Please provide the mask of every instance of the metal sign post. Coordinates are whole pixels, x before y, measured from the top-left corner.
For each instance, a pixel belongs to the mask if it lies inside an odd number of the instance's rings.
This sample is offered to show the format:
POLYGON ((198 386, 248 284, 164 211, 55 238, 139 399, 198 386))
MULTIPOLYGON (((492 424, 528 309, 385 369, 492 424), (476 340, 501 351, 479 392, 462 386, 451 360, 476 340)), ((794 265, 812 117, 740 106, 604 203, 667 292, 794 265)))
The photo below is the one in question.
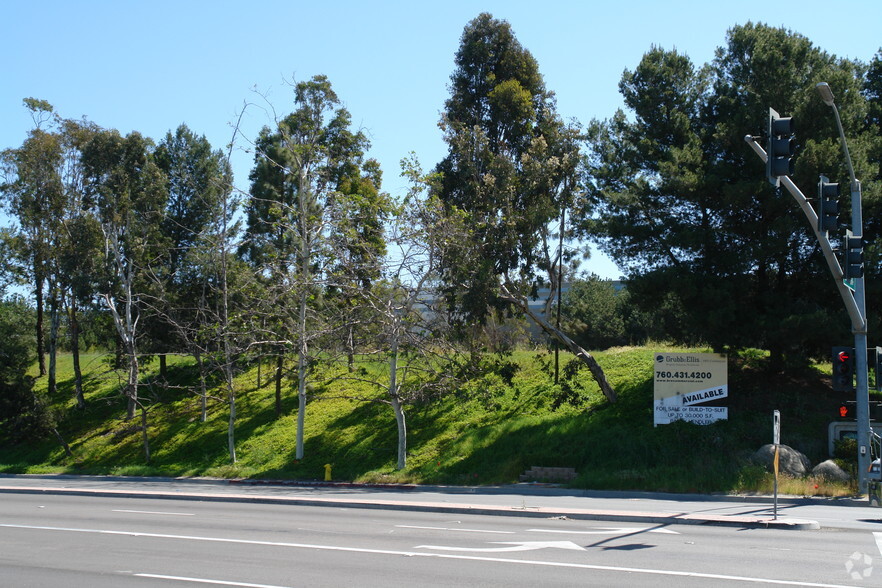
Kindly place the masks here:
POLYGON ((776 409, 773 413, 773 434, 774 456, 774 504, 773 517, 777 521, 778 489, 779 467, 780 424, 780 412, 776 409))

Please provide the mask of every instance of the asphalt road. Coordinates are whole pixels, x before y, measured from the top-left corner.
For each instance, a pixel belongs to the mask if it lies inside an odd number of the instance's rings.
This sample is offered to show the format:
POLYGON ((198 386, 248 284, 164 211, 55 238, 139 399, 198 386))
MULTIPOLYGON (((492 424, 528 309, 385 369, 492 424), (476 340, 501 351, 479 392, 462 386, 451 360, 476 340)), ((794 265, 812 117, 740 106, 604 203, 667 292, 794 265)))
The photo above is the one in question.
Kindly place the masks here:
MULTIPOLYGON (((347 503, 358 490, 330 490, 343 500, 310 507, 296 502, 256 503, 250 501, 174 498, 170 488, 164 498, 137 498, 137 491, 122 495, 3 492, 0 496, 0 586, 191 586, 195 585, 289 587, 314 586, 656 586, 665 582, 675 586, 783 585, 800 586, 882 586, 882 534, 871 519, 860 521, 864 507, 837 505, 826 506, 849 514, 838 517, 848 523, 814 530, 642 522, 636 514, 632 520, 602 521, 519 512, 491 516, 464 514, 457 510, 407 509, 405 504, 422 504, 427 497, 420 491, 393 492, 371 491, 375 499, 407 496, 400 508, 368 508, 347 503)), ((636 513, 644 513, 647 499, 593 498, 544 494, 520 496, 523 502, 579 504, 600 499, 606 507, 641 503, 636 513)), ((516 498, 511 492, 464 493, 471 502, 506 502, 516 498)), ((731 509, 735 503, 695 500, 704 510, 731 509)), ((460 506, 464 495, 454 491, 431 496, 460 506)), ((291 489, 255 488, 255 494, 291 494, 291 489)), ((682 508, 688 503, 665 499, 652 504, 657 507, 671 503, 682 508)), ((329 497, 321 488, 302 490, 329 497)))

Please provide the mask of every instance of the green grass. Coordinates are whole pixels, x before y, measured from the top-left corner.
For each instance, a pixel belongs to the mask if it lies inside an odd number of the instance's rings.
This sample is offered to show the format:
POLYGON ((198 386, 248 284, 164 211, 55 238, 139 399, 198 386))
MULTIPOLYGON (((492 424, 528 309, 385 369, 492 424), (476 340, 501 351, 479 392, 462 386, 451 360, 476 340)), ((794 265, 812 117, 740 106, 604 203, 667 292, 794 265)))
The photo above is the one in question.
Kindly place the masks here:
MULTIPOLYGON (((297 402, 295 381, 285 382, 282 418, 275 418, 273 384, 257 385, 257 369, 253 366, 237 377, 236 464, 232 464, 227 449, 228 406, 222 389, 212 389, 207 422, 201 422, 195 367, 188 358, 169 357, 168 387, 157 385, 158 362, 149 363, 143 371, 141 396, 149 401, 150 463, 144 459, 139 417, 126 422, 119 377, 100 354, 84 355, 87 409, 80 411, 75 407, 70 356, 59 358, 58 393, 48 401, 57 418, 59 430, 74 454, 69 458, 54 438, 18 445, 3 443, 0 471, 10 473, 48 473, 236 477, 275 479, 322 479, 325 464, 331 464, 335 480, 453 484, 510 483, 531 466, 574 467, 579 474, 575 487, 685 492, 763 492, 772 478, 748 462, 750 454, 771 439, 771 410, 782 410, 782 442, 807 453, 813 462, 826 459, 826 428, 838 400, 818 369, 803 369, 786 374, 768 374, 762 354, 744 355, 730 363, 730 420, 703 427, 681 423, 652 427, 652 356, 658 347, 611 349, 596 356, 619 395, 618 403, 609 404, 585 371, 580 378, 581 405, 551 408, 556 387, 550 379, 548 354, 523 351, 512 356, 519 369, 509 385, 496 375, 480 378, 436 402, 408 407, 408 468, 395 470, 397 434, 392 408, 377 402, 360 402, 343 397, 376 394, 352 384, 341 384, 310 399, 306 409, 305 458, 295 460, 297 402)), ((844 494, 854 490, 807 480, 790 485, 803 493, 844 494)), ((38 379, 37 390, 45 391, 45 378, 38 379)), ((263 380, 270 373, 264 365, 263 380)))

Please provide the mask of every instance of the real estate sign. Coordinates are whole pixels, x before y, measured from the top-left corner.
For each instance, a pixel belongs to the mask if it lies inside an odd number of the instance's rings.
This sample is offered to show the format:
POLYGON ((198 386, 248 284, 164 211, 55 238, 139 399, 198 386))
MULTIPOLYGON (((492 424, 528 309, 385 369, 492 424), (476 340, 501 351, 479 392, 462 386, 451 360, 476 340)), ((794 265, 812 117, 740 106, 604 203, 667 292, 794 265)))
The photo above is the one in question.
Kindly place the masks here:
POLYGON ((679 353, 657 352, 654 356, 654 425, 668 424, 677 420, 682 420, 699 424, 708 424, 728 418, 728 406, 721 406, 721 400, 728 398, 727 360, 725 356, 705 353, 679 353))

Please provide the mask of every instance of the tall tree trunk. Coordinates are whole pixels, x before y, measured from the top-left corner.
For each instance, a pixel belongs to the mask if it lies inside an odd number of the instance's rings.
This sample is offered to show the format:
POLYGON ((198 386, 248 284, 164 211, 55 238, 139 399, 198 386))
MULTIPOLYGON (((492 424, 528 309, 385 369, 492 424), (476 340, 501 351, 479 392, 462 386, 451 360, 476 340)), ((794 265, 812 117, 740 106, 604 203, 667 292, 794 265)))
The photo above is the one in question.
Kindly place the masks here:
POLYGON ((159 373, 160 377, 163 381, 167 381, 168 372, 167 367, 167 354, 162 352, 159 356, 159 373))
POLYGON ((85 409, 85 403, 82 382, 82 374, 80 362, 80 356, 79 337, 80 335, 78 317, 78 311, 75 298, 70 295, 69 310, 69 323, 71 343, 71 348, 74 372, 75 394, 78 409, 85 409))
POLYGON ((354 351, 355 347, 354 338, 354 326, 350 324, 347 329, 347 359, 348 373, 355 373, 354 356, 354 351))
POLYGON ((49 364, 47 388, 50 397, 54 397, 57 391, 57 357, 58 337, 60 318, 60 302, 57 287, 54 283, 50 281, 50 323, 49 350, 49 364))
POLYGON ((284 359, 282 351, 280 350, 276 357, 275 384, 275 410, 277 419, 282 417, 282 385, 283 365, 284 359))
POLYGON ((586 364, 594 379, 609 402, 616 402, 617 398, 616 392, 606 379, 605 374, 595 358, 561 331, 553 326, 539 314, 533 311, 529 306, 528 301, 511 293, 506 284, 501 284, 501 294, 504 299, 514 304, 535 322, 542 330, 562 343, 581 361, 586 364))
MULTIPOLYGON (((232 352, 230 339, 228 266, 230 262, 227 257, 229 204, 228 198, 224 196, 221 223, 222 227, 220 244, 221 250, 221 321, 220 325, 224 359, 224 371, 228 393, 229 410, 228 433, 228 447, 231 463, 235 464, 237 460, 235 445, 236 397, 233 376, 232 352)), ((227 159, 229 163, 233 142, 230 142, 227 159)))
POLYGON ((58 441, 62 446, 65 452, 68 457, 73 457, 73 454, 68 444, 61 435, 56 428, 52 427, 52 431, 58 441))
MULTIPOLYGON (((309 260, 310 242, 306 210, 301 210, 299 221, 301 225, 300 234, 301 246, 300 257, 298 261, 300 274, 300 292, 298 326, 298 408, 295 458, 299 460, 304 457, 304 440, 305 418, 307 400, 306 389, 306 364, 308 349, 306 327, 308 292, 308 286, 310 278, 309 260)), ((299 180, 300 192, 300 205, 303 206, 306 183, 304 171, 301 167, 299 180)))
POLYGON ((304 454, 304 438, 306 403, 307 403, 306 388, 306 356, 307 352, 306 333, 306 303, 305 286, 304 292, 301 296, 298 342, 298 407, 295 457, 299 460, 303 458, 304 454))
MULTIPOLYGON (((36 343, 40 377, 47 375, 47 371, 45 357, 45 343, 43 333, 44 309, 44 297, 43 286, 44 278, 41 272, 37 269, 35 283, 36 313, 36 343)), ((38 264, 35 260, 35 266, 38 264)))
POLYGON ((114 360, 114 364, 113 364, 116 369, 122 369, 124 362, 123 358, 124 356, 124 352, 123 341, 121 337, 118 333, 115 341, 114 360))
MULTIPOLYGON (((563 281, 563 262, 564 258, 563 251, 565 229, 566 213, 566 207, 562 207, 561 218, 561 226, 559 232, 558 257, 557 262, 558 270, 555 274, 553 270, 554 264, 549 264, 549 275, 552 286, 552 291, 550 294, 554 293, 554 285, 556 284, 556 299, 557 304, 556 309, 555 328, 560 330, 563 281)), ((554 377, 554 383, 556 386, 559 382, 559 343, 556 338, 554 352, 555 356, 554 377)), ((552 301, 552 296, 550 295, 548 302, 552 301)))
POLYGON ((207 393, 204 363, 201 352, 198 347, 197 347, 194 353, 199 372, 200 386, 200 422, 206 422, 207 418, 207 393))
POLYGON ((228 449, 232 464, 237 462, 235 446, 235 433, 236 411, 236 399, 232 376, 232 370, 231 366, 226 366, 225 370, 228 393, 229 412, 228 429, 228 449))
POLYGON ((397 458, 397 464, 396 469, 401 470, 406 469, 407 453, 407 440, 406 417, 400 398, 396 395, 392 400, 392 404, 396 420, 398 435, 397 458))
POLYGON ((398 391, 397 377, 398 363, 398 335, 394 334, 392 344, 390 351, 389 374, 389 387, 388 391, 395 416, 397 427, 398 436, 397 453, 397 464, 396 469, 401 470, 405 469, 406 465, 407 439, 405 414, 398 391))
POLYGON ((135 348, 134 342, 127 343, 128 367, 127 395, 128 399, 127 412, 127 420, 132 419, 135 415, 135 411, 138 404, 138 388, 139 364, 135 348))

